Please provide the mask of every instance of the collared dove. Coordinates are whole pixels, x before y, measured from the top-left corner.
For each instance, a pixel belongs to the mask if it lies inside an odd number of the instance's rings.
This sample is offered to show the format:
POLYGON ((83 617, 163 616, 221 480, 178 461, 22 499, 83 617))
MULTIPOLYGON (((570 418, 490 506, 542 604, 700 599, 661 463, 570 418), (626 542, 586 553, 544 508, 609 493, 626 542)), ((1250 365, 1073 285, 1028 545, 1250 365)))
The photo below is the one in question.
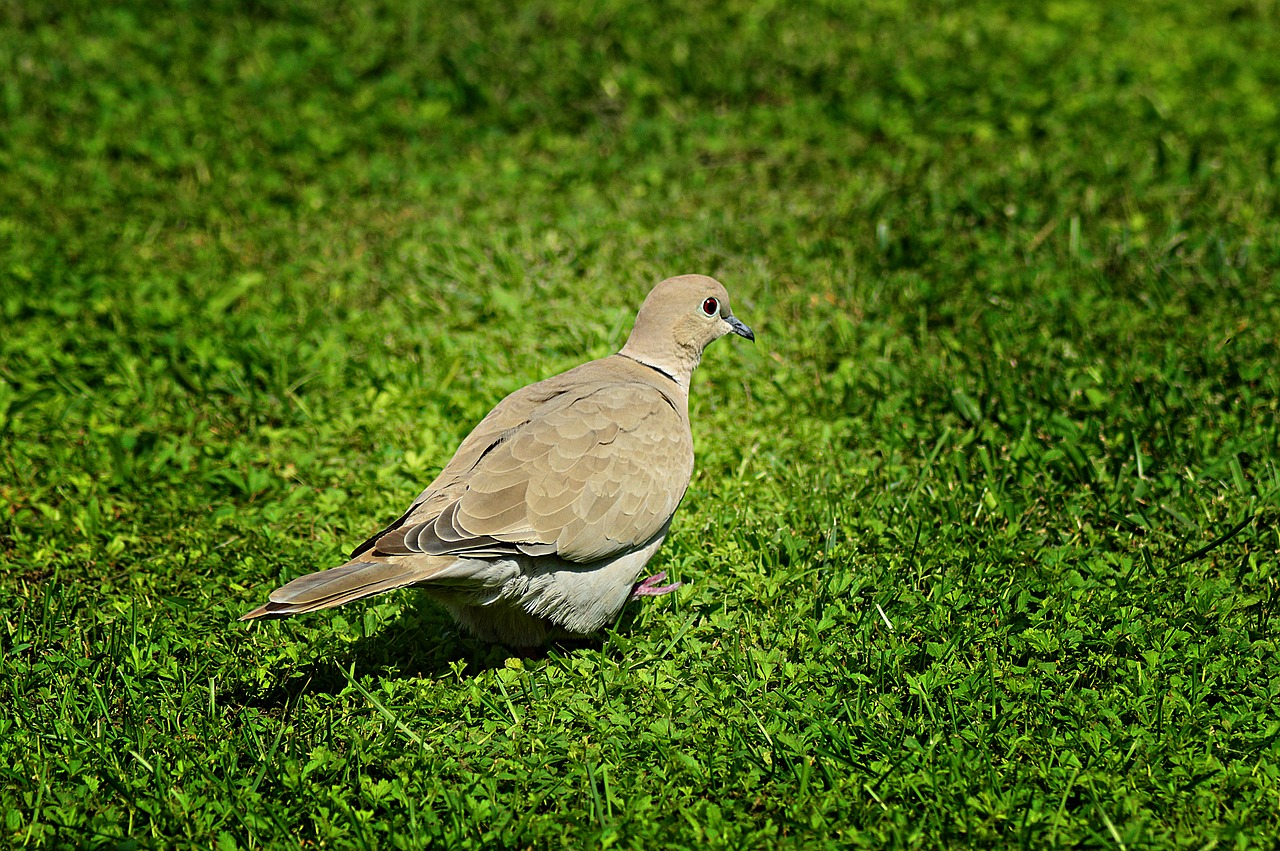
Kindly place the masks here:
POLYGON ((630 598, 668 593, 678 585, 662 586, 664 572, 636 584, 641 571, 663 542, 692 475, 694 456, 688 413, 688 388, 705 346, 730 332, 754 341, 754 333, 731 313, 726 289, 712 277, 689 275, 663 280, 648 294, 622 351, 520 389, 502 400, 465 439, 451 461, 398 520, 357 547, 346 564, 297 578, 269 594, 269 601, 240 620, 288 616, 327 608, 407 585, 423 589, 480 638, 514 647, 536 646, 554 638, 584 636, 611 622, 630 598))

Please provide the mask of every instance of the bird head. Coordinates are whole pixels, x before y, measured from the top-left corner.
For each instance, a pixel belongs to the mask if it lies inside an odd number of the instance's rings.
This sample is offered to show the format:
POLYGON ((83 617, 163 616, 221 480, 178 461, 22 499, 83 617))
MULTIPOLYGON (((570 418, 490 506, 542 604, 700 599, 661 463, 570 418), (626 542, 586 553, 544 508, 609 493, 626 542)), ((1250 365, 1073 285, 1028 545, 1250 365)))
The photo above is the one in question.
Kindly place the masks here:
POLYGON ((620 354, 662 371, 687 388, 692 371, 698 364, 705 346, 726 334, 736 334, 754 342, 754 332, 732 313, 727 292, 720 282, 704 275, 684 275, 663 280, 653 288, 641 306, 632 332, 620 354))

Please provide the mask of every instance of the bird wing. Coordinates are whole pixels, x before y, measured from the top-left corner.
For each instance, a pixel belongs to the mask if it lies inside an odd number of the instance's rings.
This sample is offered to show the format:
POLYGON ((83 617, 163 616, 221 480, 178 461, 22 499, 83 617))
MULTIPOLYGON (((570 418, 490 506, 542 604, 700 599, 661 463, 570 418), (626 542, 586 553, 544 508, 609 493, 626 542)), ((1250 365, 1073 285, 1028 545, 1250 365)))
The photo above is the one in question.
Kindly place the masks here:
POLYGON ((685 409, 655 385, 628 381, 564 386, 534 407, 524 422, 498 431, 480 424, 486 436, 478 442, 469 437, 449 465, 400 526, 375 539, 374 553, 391 555, 555 555, 572 562, 591 563, 641 546, 665 528, 687 489, 693 466, 692 443, 685 409), (421 508, 430 502, 431 516, 423 518, 421 508), (470 465, 466 473, 455 467, 470 465))

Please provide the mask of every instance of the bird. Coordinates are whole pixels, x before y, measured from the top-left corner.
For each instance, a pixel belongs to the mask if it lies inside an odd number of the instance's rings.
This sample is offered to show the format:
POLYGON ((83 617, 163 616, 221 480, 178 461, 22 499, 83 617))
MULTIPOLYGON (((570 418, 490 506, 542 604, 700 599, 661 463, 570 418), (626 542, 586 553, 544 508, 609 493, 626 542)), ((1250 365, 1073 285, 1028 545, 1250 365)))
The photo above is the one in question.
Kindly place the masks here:
POLYGON ((692 477, 694 456, 688 409, 690 381, 706 346, 729 333, 753 342, 756 334, 731 312, 727 290, 718 280, 702 275, 683 275, 660 281, 644 299, 625 345, 616 353, 511 392, 473 429, 444 468, 398 519, 355 548, 345 564, 299 577, 269 593, 268 602, 242 616, 241 621, 285 617, 329 608, 406 586, 422 590, 479 639, 516 648, 534 648, 550 641, 586 637, 612 622, 629 600, 673 592, 681 583, 665 584, 666 572, 636 581, 663 542, 692 477))

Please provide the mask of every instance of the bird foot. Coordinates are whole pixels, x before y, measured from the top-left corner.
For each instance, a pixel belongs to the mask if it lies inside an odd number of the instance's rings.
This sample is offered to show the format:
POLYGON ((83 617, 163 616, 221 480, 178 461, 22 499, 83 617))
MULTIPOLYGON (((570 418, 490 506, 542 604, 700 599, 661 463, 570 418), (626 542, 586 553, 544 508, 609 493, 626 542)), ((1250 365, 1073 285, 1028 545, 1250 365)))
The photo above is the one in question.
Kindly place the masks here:
POLYGON ((647 578, 633 586, 630 599, 634 600, 643 597, 664 595, 674 591, 683 585, 682 581, 666 585, 657 585, 666 579, 668 573, 664 571, 647 578))

